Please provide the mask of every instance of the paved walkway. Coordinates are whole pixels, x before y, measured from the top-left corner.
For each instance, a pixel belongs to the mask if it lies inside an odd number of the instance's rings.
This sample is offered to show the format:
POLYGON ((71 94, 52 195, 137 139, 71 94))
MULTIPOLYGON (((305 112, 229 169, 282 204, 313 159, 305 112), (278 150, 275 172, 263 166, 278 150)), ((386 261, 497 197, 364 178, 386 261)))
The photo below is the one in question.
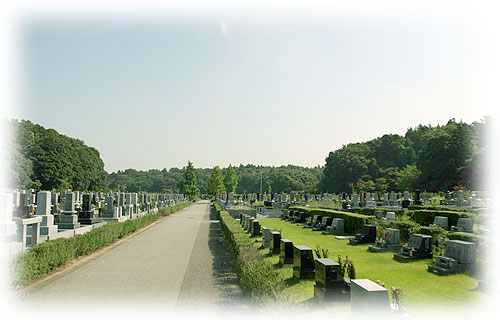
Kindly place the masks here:
POLYGON ((118 244, 86 259, 17 293, 13 301, 21 309, 29 312, 27 308, 35 310, 45 307, 49 310, 75 310, 102 309, 111 311, 117 308, 141 309, 146 307, 149 311, 168 310, 179 312, 188 311, 194 306, 209 311, 238 311, 246 309, 230 257, 225 248, 220 228, 208 201, 199 201, 145 230, 121 240, 118 244))

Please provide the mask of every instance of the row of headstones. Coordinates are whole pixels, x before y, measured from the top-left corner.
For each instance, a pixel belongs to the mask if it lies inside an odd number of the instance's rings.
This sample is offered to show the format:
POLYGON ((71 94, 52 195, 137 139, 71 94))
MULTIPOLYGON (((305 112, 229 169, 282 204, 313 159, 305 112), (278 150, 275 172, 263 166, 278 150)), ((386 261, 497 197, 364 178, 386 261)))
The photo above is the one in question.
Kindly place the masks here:
MULTIPOLYGON (((382 231, 382 240, 376 240, 376 225, 365 224, 362 229, 362 232, 355 235, 353 239, 348 242, 353 245, 367 243, 375 243, 367 249, 372 252, 402 251, 394 255, 394 259, 398 261, 404 261, 415 259, 432 258, 432 236, 416 234, 411 235, 407 246, 400 245, 400 229, 388 228, 382 231)), ((476 248, 475 243, 457 240, 450 240, 446 242, 445 256, 441 257, 436 257, 436 265, 441 267, 429 266, 429 270, 442 273, 451 273, 474 269, 475 265, 475 252, 476 248)), ((331 234, 336 235, 344 233, 344 223, 343 219, 314 215, 309 223, 305 223, 306 219, 304 212, 294 211, 289 211, 288 215, 283 216, 282 219, 302 225, 306 228, 312 228, 314 232, 323 230, 323 234, 331 234)), ((472 220, 467 218, 459 218, 457 226, 452 226, 452 231, 463 232, 472 232, 472 220)), ((387 215, 392 214, 387 218, 391 220, 396 217, 393 212, 388 212, 387 215)), ((446 227, 448 222, 447 217, 436 217, 435 222, 443 221, 438 218, 446 218, 446 227)))
MULTIPOLYGON (((319 194, 309 194, 301 195, 297 193, 285 194, 286 193, 260 194, 243 194, 238 200, 251 202, 254 201, 263 201, 268 200, 274 203, 285 203, 283 202, 298 204, 303 198, 306 203, 310 201, 326 201, 330 205, 340 205, 345 202, 353 208, 362 207, 377 207, 377 202, 382 202, 382 206, 391 207, 401 207, 405 208, 412 204, 417 205, 426 205, 434 203, 439 198, 437 193, 426 193, 416 190, 412 195, 408 190, 401 193, 391 191, 390 193, 370 192, 355 193, 350 195, 346 193, 332 194, 327 193, 319 194)), ((446 199, 440 202, 441 205, 447 205, 461 207, 471 206, 472 207, 480 207, 485 205, 483 200, 476 196, 476 192, 472 191, 467 194, 462 190, 452 192, 448 191, 446 194, 446 199)), ((232 193, 223 193, 218 198, 224 201, 233 203, 237 201, 236 196, 232 193)))
POLYGON ((353 314, 364 313, 368 311, 388 312, 391 311, 387 289, 382 287, 368 279, 353 279, 345 278, 343 274, 339 263, 328 258, 320 258, 314 259, 312 249, 304 245, 294 245, 291 240, 281 238, 281 233, 264 227, 262 228, 263 240, 263 246, 269 249, 269 253, 275 255, 279 255, 280 265, 293 267, 293 277, 297 279, 315 279, 314 292, 314 297, 322 301, 351 301, 351 310, 353 314))
MULTIPOLYGON (((156 207, 161 208, 165 206, 170 206, 186 200, 183 194, 170 194, 130 193, 116 192, 112 194, 107 194, 102 192, 86 193, 74 191, 74 199, 76 211, 92 211, 88 206, 89 204, 98 208, 104 208, 105 203, 109 215, 110 205, 109 197, 113 197, 114 206, 138 205, 138 201, 146 207, 154 205, 156 207), (84 199, 89 196, 91 199, 84 199)), ((25 190, 13 192, 14 216, 24 216, 28 215, 35 210, 37 203, 37 195, 33 193, 33 189, 27 191, 25 190)), ((57 215, 60 211, 58 205, 63 201, 58 192, 52 192, 51 196, 52 214, 57 215)), ((147 207, 144 211, 148 211, 147 207)), ((139 211, 134 209, 136 213, 139 211)))
MULTIPOLYGON (((393 257, 395 261, 405 262, 413 260, 433 258, 432 247, 432 238, 430 235, 416 234, 411 234, 407 245, 403 247, 400 243, 400 229, 388 228, 384 229, 382 233, 382 240, 376 240, 376 226, 367 224, 363 226, 362 233, 356 234, 354 239, 350 239, 350 245, 375 243, 367 248, 369 251, 374 252, 399 251, 393 257)), ((468 270, 474 270, 476 266, 476 245, 472 242, 457 240, 447 240, 444 256, 436 256, 435 263, 428 266, 428 270, 440 274, 445 274, 461 272, 468 270)))
MULTIPOLYGON (((29 204, 24 202, 27 192, 2 193, 2 209, 5 209, 1 222, 7 226, 0 228, 6 232, 0 234, 5 243, 9 243, 9 250, 11 254, 23 251, 29 246, 33 246, 40 242, 61 237, 69 237, 87 232, 105 224, 107 218, 117 219, 124 218, 116 221, 123 221, 129 218, 133 218, 151 211, 156 211, 168 203, 175 204, 176 200, 167 203, 164 199, 169 199, 168 195, 159 195, 160 201, 153 201, 156 195, 144 194, 140 195, 144 211, 139 212, 138 193, 116 193, 112 195, 106 195, 102 193, 90 193, 66 192, 62 211, 59 210, 59 194, 48 191, 39 191, 35 197, 29 197, 35 214, 31 217, 30 210, 26 210, 29 204), (13 212, 20 212, 27 213, 28 218, 16 220, 16 224, 12 220, 13 212), (106 204, 101 216, 95 206, 100 207, 106 204), (79 210, 77 211, 77 200, 81 201, 79 210), (55 216, 59 216, 59 222, 55 224, 55 216), (68 233, 69 229, 76 231, 68 233)), ((177 198, 172 195, 172 199, 177 198)))

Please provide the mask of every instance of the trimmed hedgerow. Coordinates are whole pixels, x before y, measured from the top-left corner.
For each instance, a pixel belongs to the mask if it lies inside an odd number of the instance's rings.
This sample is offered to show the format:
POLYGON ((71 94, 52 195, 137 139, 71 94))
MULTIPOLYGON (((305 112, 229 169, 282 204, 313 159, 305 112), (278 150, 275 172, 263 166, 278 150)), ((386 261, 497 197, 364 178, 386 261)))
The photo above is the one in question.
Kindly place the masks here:
POLYGON ((14 286, 24 285, 57 268, 65 265, 72 259, 89 254, 116 241, 121 238, 131 233, 148 225, 162 217, 168 215, 186 207, 192 202, 186 202, 170 207, 162 208, 156 213, 150 213, 136 219, 110 223, 81 235, 77 235, 71 238, 63 238, 47 241, 30 248, 27 252, 18 254, 12 258, 11 263, 12 280, 14 286))
POLYGON ((342 218, 344 221, 344 231, 347 233, 354 233, 359 232, 362 228, 364 224, 374 222, 375 217, 361 214, 357 213, 347 212, 325 209, 308 208, 300 207, 291 207, 290 210, 298 211, 302 211, 306 213, 306 217, 311 217, 315 215, 320 215, 323 217, 327 216, 335 218, 342 218))
POLYGON ((427 210, 416 210, 414 211, 409 211, 410 220, 411 220, 423 226, 427 226, 433 223, 436 216, 441 216, 448 217, 449 226, 457 225, 458 218, 468 218, 476 220, 476 216, 473 214, 464 212, 454 211, 449 211, 427 210))
POLYGON ((263 257, 258 251, 249 237, 244 231, 239 222, 232 218, 227 211, 222 210, 221 205, 214 201, 214 206, 219 218, 225 241, 235 263, 236 269, 240 284, 243 290, 254 302, 265 303, 273 303, 280 300, 281 293, 284 288, 284 281, 280 274, 275 270, 269 261, 264 261, 263 257))
MULTIPOLYGON (((410 210, 425 210, 438 211, 444 211, 443 208, 444 207, 431 206, 415 205, 411 205, 407 207, 410 210)), ((444 208, 447 210, 444 210, 445 211, 452 211, 462 212, 466 212, 470 211, 466 208, 444 208)))
POLYGON ((353 212, 365 215, 374 216, 376 211, 381 211, 385 213, 390 212, 395 212, 396 216, 401 216, 404 214, 404 210, 402 209, 381 208, 364 207, 360 208, 351 208, 350 211, 353 212))

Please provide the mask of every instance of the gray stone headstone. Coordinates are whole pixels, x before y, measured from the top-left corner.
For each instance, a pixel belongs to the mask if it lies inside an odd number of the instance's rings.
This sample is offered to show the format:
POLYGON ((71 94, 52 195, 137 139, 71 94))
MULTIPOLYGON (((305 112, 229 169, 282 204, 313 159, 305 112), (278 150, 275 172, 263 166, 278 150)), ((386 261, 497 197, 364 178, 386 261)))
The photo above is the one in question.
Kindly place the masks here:
POLYGON ((74 213, 75 211, 75 194, 72 192, 66 192, 65 196, 64 207, 64 211, 74 213))
POLYGON ((37 195, 37 200, 36 215, 49 215, 51 212, 51 192, 47 191, 39 191, 37 195))
POLYGON ((387 289, 368 279, 351 279, 351 311, 354 316, 369 316, 370 314, 385 315, 391 313, 388 291, 387 289))

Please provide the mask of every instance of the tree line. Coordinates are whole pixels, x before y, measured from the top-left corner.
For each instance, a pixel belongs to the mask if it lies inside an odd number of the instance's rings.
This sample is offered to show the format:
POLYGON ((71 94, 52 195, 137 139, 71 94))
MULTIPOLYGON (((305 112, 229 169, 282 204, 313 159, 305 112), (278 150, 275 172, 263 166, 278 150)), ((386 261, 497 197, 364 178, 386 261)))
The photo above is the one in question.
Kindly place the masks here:
POLYGON ((83 141, 65 136, 52 129, 48 129, 28 121, 11 120, 8 124, 11 130, 11 137, 8 142, 9 173, 11 187, 51 190, 71 189, 85 191, 98 191, 119 190, 133 192, 143 191, 172 193, 185 192, 192 194, 218 194, 223 191, 241 194, 265 192, 270 193, 315 192, 403 191, 418 188, 429 191, 441 191, 462 188, 481 190, 481 166, 488 150, 486 134, 492 120, 486 119, 469 124, 452 119, 445 125, 422 125, 408 129, 405 135, 387 134, 366 142, 348 144, 328 154, 325 165, 310 168, 290 165, 276 167, 268 166, 245 165, 196 169, 191 161, 183 168, 141 170, 129 169, 108 173, 104 169, 104 164, 97 150, 85 145, 83 141))
POLYGON ((98 151, 94 148, 85 145, 83 141, 65 136, 52 129, 47 129, 39 125, 26 120, 10 120, 7 124, 8 131, 10 136, 7 142, 8 167, 7 175, 9 179, 8 184, 14 188, 33 188, 37 190, 62 190, 71 189, 85 191, 103 191, 108 189, 107 182, 107 173, 104 169, 104 164, 98 151))
MULTIPOLYGON (((215 189, 219 193, 225 191, 241 194, 246 193, 259 193, 262 174, 262 192, 289 192, 298 191, 315 192, 321 177, 321 167, 309 168, 289 165, 280 167, 247 165, 240 164, 238 167, 230 165, 226 168, 221 168, 217 166, 213 168, 192 168, 196 178, 196 186, 201 194, 211 194, 215 189)), ((113 190, 126 190, 132 192, 142 191, 155 192, 181 192, 182 182, 186 181, 186 167, 158 170, 154 169, 143 171, 133 169, 119 170, 108 175, 108 187, 113 190)), ((187 167, 194 165, 189 163, 187 167)))
POLYGON ((417 188, 429 191, 442 191, 455 189, 465 189, 482 190, 481 179, 481 166, 488 148, 486 138, 486 133, 491 122, 489 118, 469 124, 451 118, 445 126, 420 125, 415 128, 409 128, 404 136, 393 134, 388 134, 366 142, 348 144, 337 150, 330 152, 327 158, 322 178, 318 189, 324 192, 391 191, 413 190, 417 188))

